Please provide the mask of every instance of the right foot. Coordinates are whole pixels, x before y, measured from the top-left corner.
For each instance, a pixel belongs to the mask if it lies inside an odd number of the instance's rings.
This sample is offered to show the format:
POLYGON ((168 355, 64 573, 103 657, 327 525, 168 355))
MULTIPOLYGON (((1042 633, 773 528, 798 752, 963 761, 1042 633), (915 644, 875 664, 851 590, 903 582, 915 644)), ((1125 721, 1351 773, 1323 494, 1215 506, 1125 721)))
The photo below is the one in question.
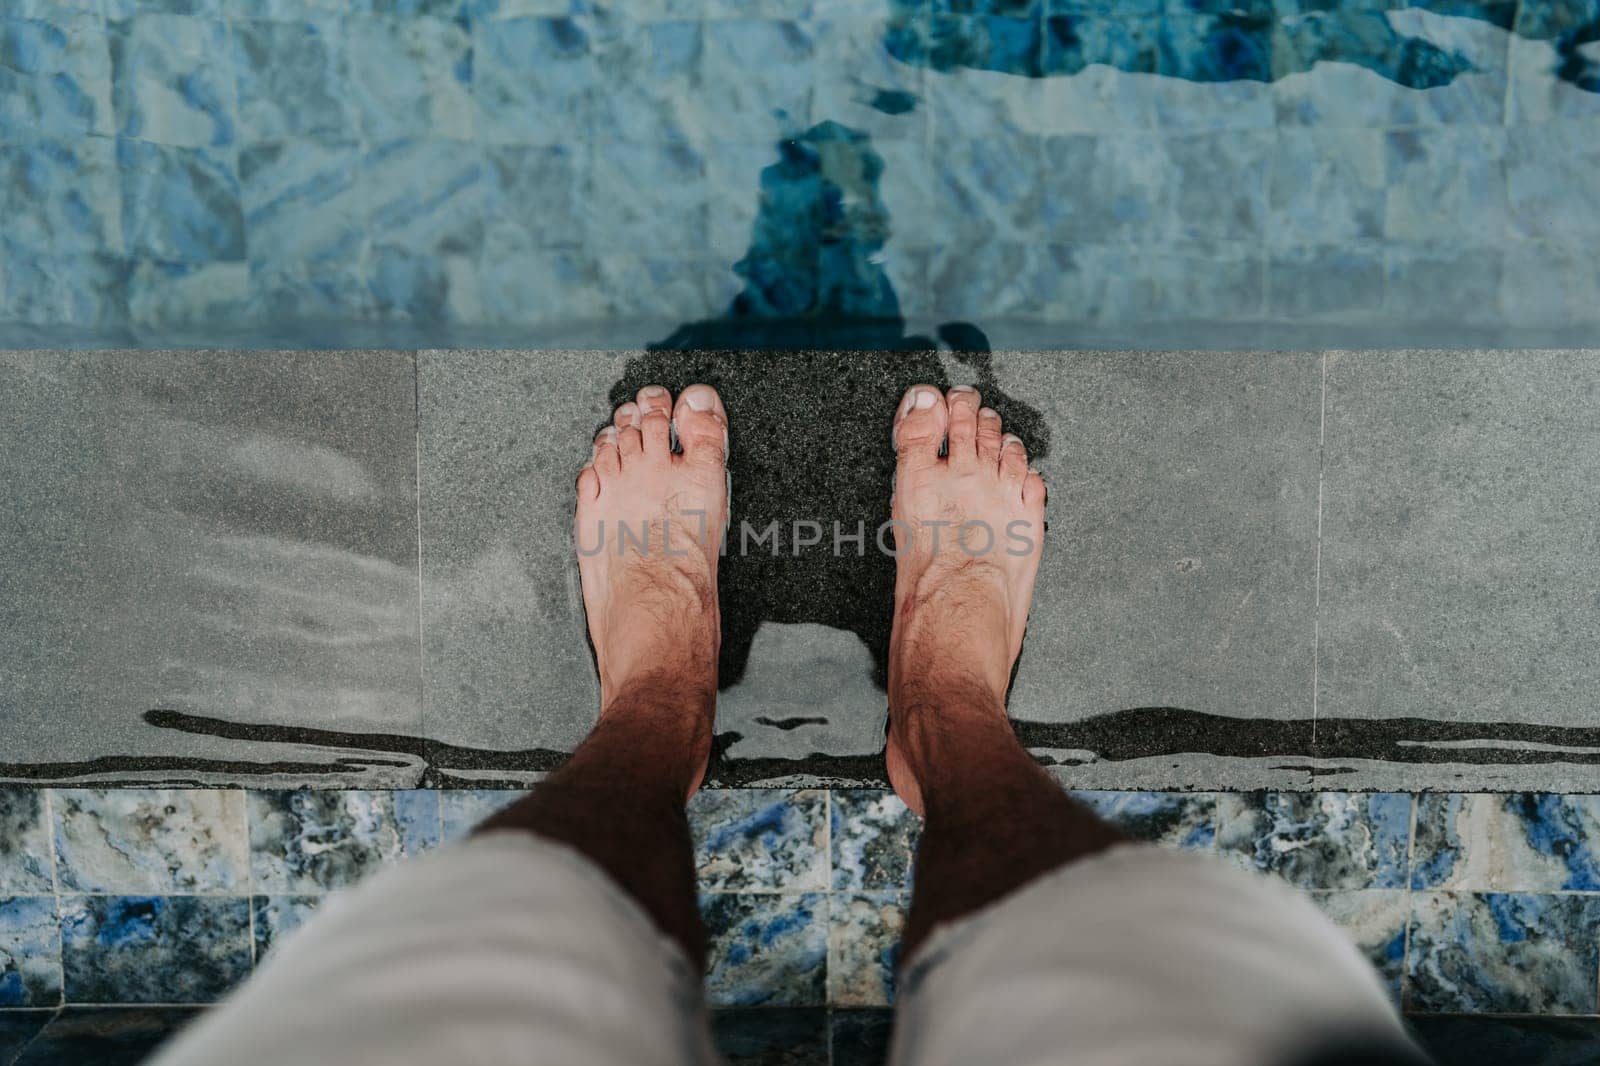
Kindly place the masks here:
MULTIPOLYGON (((683 390, 675 402, 666 387, 650 385, 615 410, 613 422, 596 436, 591 457, 578 474, 575 525, 583 599, 600 678, 602 718, 624 693, 648 697, 676 687, 674 706, 689 694, 709 694, 709 699, 688 702, 708 705, 714 700, 720 631, 716 577, 721 535, 728 511, 725 466, 728 415, 713 388, 698 383, 683 390), (673 428, 681 450, 672 450, 673 428)), ((705 754, 709 754, 710 721, 689 723, 705 735, 705 754)))
POLYGON ((922 814, 923 804, 915 770, 928 723, 918 717, 959 704, 965 713, 1005 716, 1004 701, 1012 668, 1020 652, 1042 548, 1046 491, 1042 477, 1030 468, 1021 438, 1003 432, 1000 414, 982 406, 977 390, 959 386, 944 394, 929 384, 909 389, 896 412, 893 432, 897 458, 892 514, 898 549, 894 618, 889 657, 890 726, 886 757, 891 785, 912 810, 922 814))

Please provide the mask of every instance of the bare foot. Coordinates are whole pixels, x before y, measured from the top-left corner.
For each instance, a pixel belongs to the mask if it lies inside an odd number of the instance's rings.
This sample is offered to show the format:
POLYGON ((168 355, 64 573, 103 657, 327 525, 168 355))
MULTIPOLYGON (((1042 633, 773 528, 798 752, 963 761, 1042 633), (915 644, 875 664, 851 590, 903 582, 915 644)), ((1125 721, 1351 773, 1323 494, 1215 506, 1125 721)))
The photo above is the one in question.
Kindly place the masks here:
MULTIPOLYGON (((718 552, 728 506, 726 477, 727 415, 719 396, 709 385, 697 384, 685 388, 675 402, 666 387, 650 385, 616 409, 613 424, 597 434, 591 458, 578 473, 575 530, 585 611, 600 673, 602 717, 624 696, 632 704, 664 700, 674 707, 714 707, 720 634, 716 577, 718 552), (673 451, 674 429, 680 451, 673 451)), ((709 754, 710 718, 703 723, 704 748, 693 784, 697 787, 709 754)))
POLYGON ((1003 431, 999 413, 981 406, 980 394, 969 387, 954 387, 944 396, 934 386, 918 385, 907 391, 896 413, 893 433, 898 458, 892 511, 898 552, 894 618, 889 656, 890 726, 886 757, 891 784, 909 807, 921 814, 923 805, 916 774, 922 736, 937 724, 920 719, 929 706, 949 705, 951 694, 970 696, 971 713, 1004 716, 1004 700, 1013 664, 1020 653, 1043 543, 1046 490, 1042 477, 1030 468, 1022 440, 1003 431))

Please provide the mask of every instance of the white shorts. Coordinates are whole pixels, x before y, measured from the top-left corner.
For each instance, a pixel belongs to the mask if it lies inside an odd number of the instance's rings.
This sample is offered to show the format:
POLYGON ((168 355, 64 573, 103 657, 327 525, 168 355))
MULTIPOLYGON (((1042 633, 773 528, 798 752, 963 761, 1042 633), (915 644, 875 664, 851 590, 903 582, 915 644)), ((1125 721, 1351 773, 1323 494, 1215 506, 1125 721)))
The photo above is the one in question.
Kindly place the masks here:
MULTIPOLYGON (((661 935, 638 905, 577 852, 519 831, 486 833, 391 870, 330 902, 268 958, 255 978, 181 1035, 154 1060, 160 1066, 302 1066, 307 1063, 377 1066, 549 1063, 588 1066, 684 1066, 715 1062, 698 979, 679 948, 661 935)), ((1404 1041, 1404 1031, 1376 975, 1336 927, 1293 890, 1212 860, 1128 844, 1055 871, 980 912, 937 932, 910 963, 903 982, 892 1060, 901 1066, 1022 1066, 1039 1063, 1235 1066, 1270 1065, 1320 1029, 1356 1029, 1404 1041)))

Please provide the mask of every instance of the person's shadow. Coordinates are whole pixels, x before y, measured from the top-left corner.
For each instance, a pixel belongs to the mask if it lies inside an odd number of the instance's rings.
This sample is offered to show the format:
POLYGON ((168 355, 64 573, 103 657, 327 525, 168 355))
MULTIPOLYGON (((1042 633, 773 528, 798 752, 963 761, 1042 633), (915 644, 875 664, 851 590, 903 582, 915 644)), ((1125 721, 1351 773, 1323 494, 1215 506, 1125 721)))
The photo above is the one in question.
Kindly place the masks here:
MULTIPOLYGON (((885 686, 895 560, 876 543, 879 530, 888 520, 894 463, 889 423, 903 391, 919 382, 947 387, 951 382, 935 339, 906 334, 895 293, 876 258, 888 237, 888 214, 876 192, 883 165, 865 135, 827 121, 779 145, 779 160, 762 172, 760 208, 748 254, 734 268, 747 284, 723 317, 687 324, 628 364, 609 394, 613 405, 630 400, 641 386, 657 382, 675 391, 698 380, 718 388, 731 415, 731 527, 719 576, 724 628, 719 687, 729 688, 743 676, 755 631, 763 621, 824 624, 855 633, 872 653, 874 684, 885 686), (778 533, 759 540, 775 522, 778 533), (818 535, 817 544, 796 545, 818 535)), ((1038 458, 1048 452, 1049 430, 1036 409, 1004 393, 993 372, 987 340, 977 327, 951 322, 936 331, 946 351, 970 370, 967 378, 1038 458)))

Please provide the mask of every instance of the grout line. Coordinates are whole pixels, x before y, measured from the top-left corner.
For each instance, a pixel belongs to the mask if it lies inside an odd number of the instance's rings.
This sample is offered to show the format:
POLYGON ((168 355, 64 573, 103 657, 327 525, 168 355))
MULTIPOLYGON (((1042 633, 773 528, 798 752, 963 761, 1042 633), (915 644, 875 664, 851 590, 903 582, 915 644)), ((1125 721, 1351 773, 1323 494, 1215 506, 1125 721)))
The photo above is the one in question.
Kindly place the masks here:
POLYGON ((1399 985, 1399 1005, 1402 1010, 1408 998, 1410 983, 1410 955, 1412 948, 1412 933, 1415 917, 1414 869, 1415 863, 1417 827, 1420 807, 1420 796, 1411 793, 1406 870, 1404 888, 1404 923, 1401 966, 1399 985))
POLYGON ((56 963, 60 978, 60 996, 58 1008, 65 1005, 65 950, 58 856, 54 832, 54 788, 41 789, 43 797, 41 806, 50 867, 52 907, 56 940, 56 963))
POLYGON ((1322 555, 1322 531, 1326 433, 1327 363, 1328 354, 1325 350, 1320 357, 1321 368, 1316 533, 1313 623, 1313 676, 1311 742, 1311 762, 1316 762, 1320 652, 1320 586, 1322 555))
MULTIPOLYGON (((426 734, 425 707, 423 609, 423 540, 421 486, 422 477, 420 371, 422 350, 414 350, 411 354, 413 369, 413 401, 414 473, 415 501, 414 514, 417 548, 417 602, 418 690, 419 732, 426 734)), ((425 787, 430 764, 426 754, 422 760, 423 770, 419 784, 425 787)))

